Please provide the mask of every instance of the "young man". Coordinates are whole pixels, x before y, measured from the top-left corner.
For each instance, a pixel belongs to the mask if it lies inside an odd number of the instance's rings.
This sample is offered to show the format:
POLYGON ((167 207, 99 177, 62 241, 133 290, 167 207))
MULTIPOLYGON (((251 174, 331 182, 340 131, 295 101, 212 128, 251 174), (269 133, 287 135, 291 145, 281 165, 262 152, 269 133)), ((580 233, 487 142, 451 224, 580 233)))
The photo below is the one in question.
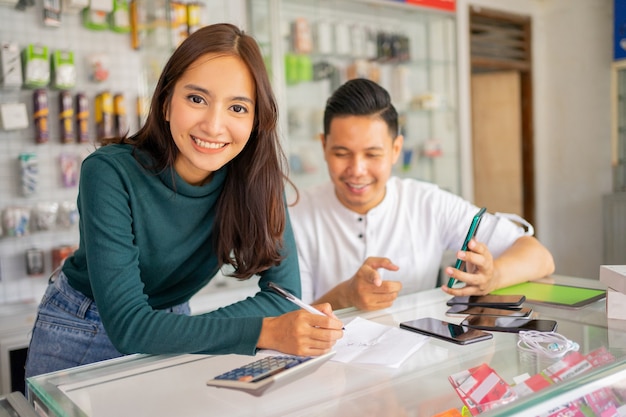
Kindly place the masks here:
MULTIPOLYGON (((389 307, 401 292, 411 292, 434 288, 437 284, 438 273, 444 252, 460 249, 472 219, 479 208, 458 196, 440 189, 434 184, 392 176, 392 167, 401 153, 404 138, 398 134, 398 116, 387 91, 374 82, 364 79, 354 79, 341 86, 328 100, 324 115, 324 131, 321 138, 331 182, 301 192, 299 203, 289 209, 298 249, 303 299, 308 302, 328 302, 336 309, 354 306, 365 311, 389 307)), ((549 251, 523 228, 503 217, 485 213, 475 239, 470 240, 467 252, 460 251, 455 255, 468 265, 467 272, 450 267, 445 268, 445 274, 465 283, 464 288, 449 288, 443 285, 442 290, 451 295, 469 295, 486 294, 495 289, 546 276, 554 272, 554 261, 549 251)))

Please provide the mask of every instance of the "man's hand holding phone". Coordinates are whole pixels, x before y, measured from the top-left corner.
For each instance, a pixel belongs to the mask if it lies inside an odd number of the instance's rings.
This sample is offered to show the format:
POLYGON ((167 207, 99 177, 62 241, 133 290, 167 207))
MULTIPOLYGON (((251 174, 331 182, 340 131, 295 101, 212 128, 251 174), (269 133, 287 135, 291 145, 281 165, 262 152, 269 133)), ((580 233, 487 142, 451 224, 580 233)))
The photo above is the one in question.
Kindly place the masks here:
POLYGON ((457 254, 457 260, 455 266, 446 268, 445 272, 450 278, 447 285, 441 288, 447 293, 455 296, 478 295, 486 294, 497 288, 497 280, 494 276, 494 271, 493 256, 486 245, 475 240, 475 236, 486 209, 483 206, 473 218, 464 241, 460 250, 457 254), (453 288, 455 281, 463 281, 466 285, 460 288, 453 288))

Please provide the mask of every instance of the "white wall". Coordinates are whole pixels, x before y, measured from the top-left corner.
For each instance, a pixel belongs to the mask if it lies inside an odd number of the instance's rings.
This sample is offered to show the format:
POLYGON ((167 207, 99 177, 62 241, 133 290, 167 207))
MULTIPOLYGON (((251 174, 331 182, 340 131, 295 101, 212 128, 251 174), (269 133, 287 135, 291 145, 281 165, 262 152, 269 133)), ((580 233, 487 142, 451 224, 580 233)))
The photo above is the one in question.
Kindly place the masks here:
MULTIPOLYGON (((612 191, 610 156, 611 125, 610 74, 612 55, 612 0, 457 0, 460 42, 461 98, 467 112, 469 106, 468 11, 470 6, 481 6, 497 10, 531 16, 533 28, 532 34, 534 89, 534 123, 536 210, 536 227, 538 237, 554 254, 557 274, 597 278, 603 254, 602 196, 612 191)), ((469 112, 461 117, 463 147, 469 149, 470 131, 469 112)), ((463 165, 464 178, 471 178, 471 163, 467 157, 463 165)), ((463 188, 466 198, 473 191, 470 183, 463 188)))

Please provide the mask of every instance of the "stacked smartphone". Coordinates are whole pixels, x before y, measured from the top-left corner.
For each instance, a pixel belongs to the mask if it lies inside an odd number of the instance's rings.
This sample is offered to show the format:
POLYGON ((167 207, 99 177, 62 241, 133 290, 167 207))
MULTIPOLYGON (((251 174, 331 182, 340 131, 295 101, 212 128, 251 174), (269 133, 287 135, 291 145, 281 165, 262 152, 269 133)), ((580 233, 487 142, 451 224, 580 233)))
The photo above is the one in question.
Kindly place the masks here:
POLYGON ((446 312, 446 316, 466 318, 459 324, 454 324, 443 320, 427 317, 400 323, 401 328, 459 344, 467 344, 493 338, 492 334, 484 331, 493 331, 514 333, 531 330, 545 332, 556 331, 557 324, 555 320, 532 319, 532 309, 524 306, 525 296, 521 295, 486 295, 479 296, 453 297, 446 302, 449 308, 446 312))
POLYGON ((483 330, 506 332, 534 331, 549 332, 556 330, 557 324, 555 320, 537 319, 532 319, 532 309, 523 305, 526 298, 522 295, 485 295, 478 296, 453 297, 447 301, 448 309, 445 315, 452 316, 466 316, 461 325, 483 330))

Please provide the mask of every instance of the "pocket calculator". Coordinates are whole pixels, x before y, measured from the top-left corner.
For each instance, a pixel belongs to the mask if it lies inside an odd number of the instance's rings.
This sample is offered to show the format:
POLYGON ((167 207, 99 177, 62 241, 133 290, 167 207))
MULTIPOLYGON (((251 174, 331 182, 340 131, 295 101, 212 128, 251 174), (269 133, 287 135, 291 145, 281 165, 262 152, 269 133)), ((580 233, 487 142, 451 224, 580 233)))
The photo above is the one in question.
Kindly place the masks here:
POLYGON ((260 395, 270 387, 279 382, 286 382, 314 371, 322 364, 332 357, 335 352, 330 352, 320 356, 274 355, 261 358, 239 367, 232 369, 217 376, 207 382, 207 385, 218 387, 240 389, 255 395, 260 395))

